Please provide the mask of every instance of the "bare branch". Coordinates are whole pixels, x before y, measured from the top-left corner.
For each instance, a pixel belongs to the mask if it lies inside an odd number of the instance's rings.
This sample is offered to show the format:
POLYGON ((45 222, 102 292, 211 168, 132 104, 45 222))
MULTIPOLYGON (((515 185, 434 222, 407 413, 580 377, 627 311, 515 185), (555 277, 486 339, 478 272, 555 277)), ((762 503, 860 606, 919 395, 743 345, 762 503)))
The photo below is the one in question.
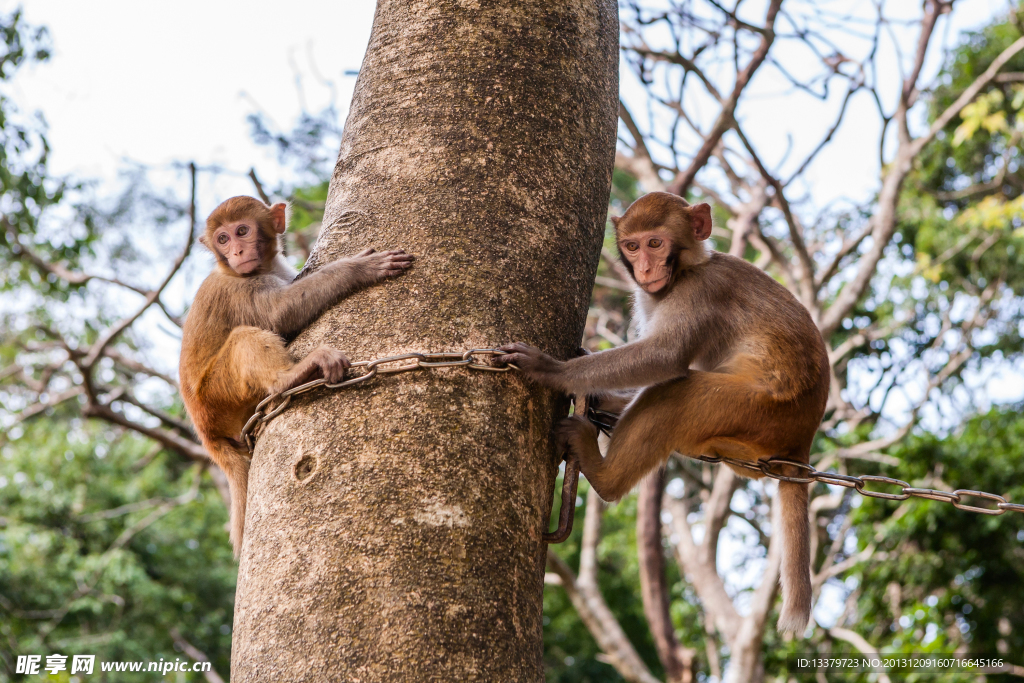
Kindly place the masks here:
POLYGON ((620 154, 616 154, 616 165, 621 168, 625 168, 635 175, 646 191, 663 191, 665 186, 658 173, 658 169, 651 156, 644 137, 625 104, 620 99, 619 106, 619 115, 633 139, 633 157, 625 157, 620 154))
POLYGON ((843 121, 847 108, 847 106, 853 95, 856 92, 864 85, 861 79, 850 85, 844 97, 838 114, 834 123, 827 132, 825 136, 804 160, 797 169, 784 184, 787 185, 793 180, 800 176, 817 156, 832 139, 843 121))
POLYGON ((85 389, 81 386, 77 386, 66 391, 56 395, 44 402, 40 402, 26 408, 17 415, 18 421, 26 421, 70 399, 74 398, 83 394, 85 389))
MULTIPOLYGON (((686 502, 669 496, 665 498, 672 517, 673 536, 676 540, 675 549, 676 561, 693 584, 703 607, 710 617, 709 621, 726 638, 738 631, 741 619, 725 589, 724 583, 718 574, 715 563, 707 564, 705 560, 706 553, 701 552, 702 546, 698 546, 693 542, 692 530, 687 518, 689 511, 686 502)), ((706 544, 709 536, 706 532, 704 536, 706 544)))
MULTIPOLYGON (((195 647, 185 639, 177 628, 171 628, 170 634, 175 644, 188 656, 195 661, 205 663, 209 663, 210 661, 207 655, 195 647)), ((224 683, 224 681, 218 673, 213 670, 212 665, 209 671, 204 672, 204 677, 208 683, 224 683)))
POLYGON ((256 174, 255 168, 251 168, 248 175, 252 181, 257 192, 261 199, 265 204, 270 205, 271 201, 269 197, 264 190, 263 186, 256 174))
POLYGON ((665 669, 669 681, 690 683, 693 679, 692 667, 694 652, 682 647, 676 636, 670 613, 669 587, 665 575, 665 562, 662 538, 661 510, 665 478, 664 467, 641 482, 638 498, 636 534, 641 592, 645 615, 660 659, 665 669))
POLYGON ((153 290, 148 293, 142 306, 110 328, 94 343, 82 365, 86 369, 91 368, 96 361, 114 339, 130 326, 152 305, 157 301, 162 292, 190 254, 194 242, 195 218, 196 168, 194 163, 190 164, 192 183, 191 205, 189 210, 190 224, 185 247, 162 282, 153 290))
POLYGON ((781 498, 777 493, 772 499, 772 537, 768 547, 767 560, 760 581, 750 601, 750 612, 743 620, 740 638, 746 637, 759 643, 764 631, 766 621, 777 594, 783 549, 783 544, 781 536, 782 522, 781 498))
POLYGON ((681 196, 685 196, 697 174, 706 164, 725 132, 733 125, 735 112, 740 96, 759 66, 763 63, 774 41, 774 24, 782 0, 771 0, 766 14, 765 25, 761 31, 762 39, 760 44, 745 67, 738 74, 732 91, 724 103, 715 124, 706 136, 702 145, 686 170, 669 184, 669 190, 681 196))
POLYGON ((126 391, 120 396, 119 400, 129 403, 139 408, 149 414, 157 418, 163 422, 165 426, 172 428, 188 439, 193 438, 194 433, 192 427, 187 423, 159 409, 144 403, 137 398, 130 391, 126 391))
POLYGON ((995 82, 1000 83, 1011 83, 1024 82, 1024 72, 1005 72, 997 75, 995 78, 995 82))
POLYGON ((677 52, 671 53, 653 50, 645 47, 629 47, 630 50, 643 57, 658 61, 662 61, 684 67, 684 73, 694 73, 716 101, 722 102, 723 97, 712 82, 697 65, 694 61, 677 52))
POLYGON ((919 93, 917 82, 924 64, 925 58, 938 17, 948 12, 953 2, 940 0, 930 0, 925 3, 925 13, 921 22, 921 27, 915 59, 911 72, 904 81, 901 96, 901 108, 906 112, 914 103, 919 93))
POLYGON ((763 210, 769 203, 770 199, 765 191, 765 183, 759 183, 753 190, 751 199, 738 208, 735 216, 728 221, 728 225, 733 231, 729 252, 730 255, 742 258, 751 234, 755 231, 758 218, 763 210))
MULTIPOLYGON (((621 259, 613 252, 606 247, 602 247, 601 255, 605 262, 614 273, 620 281, 628 283, 632 280, 632 276, 622 263, 621 259)), ((630 285, 630 292, 632 290, 630 285)))
POLYGON ((729 516, 732 497, 740 485, 739 477, 728 467, 719 467, 717 472, 711 494, 705 505, 705 539, 701 547, 703 563, 715 567, 717 556, 717 550, 720 534, 729 516))
POLYGON ((103 355, 110 358, 116 363, 133 372, 140 373, 153 377, 159 378, 177 390, 180 389, 176 380, 172 377, 166 374, 156 370, 136 360, 123 355, 115 349, 106 348, 103 355))
POLYGON ((156 441, 168 449, 179 454, 187 459, 205 462, 209 461, 209 456, 200 444, 185 438, 171 431, 155 428, 150 428, 132 421, 103 404, 89 403, 83 409, 83 416, 98 418, 119 426, 135 431, 156 441))
POLYGON ((840 248, 826 267, 821 272, 814 284, 814 291, 818 292, 838 271, 843 259, 859 247, 859 246, 872 231, 870 222, 867 226, 851 239, 845 240, 840 248))
POLYGON ((597 285, 614 289, 628 293, 632 293, 634 288, 628 283, 619 279, 602 276, 597 276, 595 279, 595 284, 597 285))
POLYGON ((779 180, 772 175, 762 163, 756 151, 743 133, 741 127, 736 125, 735 130, 762 177, 774 190, 774 200, 779 204, 789 229, 790 239, 796 252, 800 266, 799 280, 800 284, 801 300, 812 314, 817 311, 817 302, 814 296, 814 268, 804 240, 802 228, 793 214, 782 185, 779 180))

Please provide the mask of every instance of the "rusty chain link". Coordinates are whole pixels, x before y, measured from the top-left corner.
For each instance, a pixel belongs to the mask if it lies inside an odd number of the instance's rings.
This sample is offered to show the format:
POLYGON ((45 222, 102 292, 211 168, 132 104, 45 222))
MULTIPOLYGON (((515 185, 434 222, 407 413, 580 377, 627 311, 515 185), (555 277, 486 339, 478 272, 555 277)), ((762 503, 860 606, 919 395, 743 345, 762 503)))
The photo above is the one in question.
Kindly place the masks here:
MULTIPOLYGON (((290 404, 292 398, 322 386, 328 389, 336 389, 356 385, 367 381, 378 375, 393 374, 416 370, 449 367, 464 367, 478 371, 502 373, 520 369, 513 364, 498 367, 486 364, 479 356, 490 357, 505 355, 501 350, 490 348, 463 351, 411 353, 352 363, 346 373, 354 369, 363 369, 362 374, 334 384, 322 378, 268 396, 257 405, 253 414, 242 429, 241 435, 250 453, 254 451, 255 441, 264 425, 285 410, 290 404), (402 363, 396 367, 382 367, 396 363, 402 363), (270 407, 276 400, 281 400, 280 404, 270 407)), ((562 503, 558 529, 553 532, 544 532, 543 539, 549 543, 561 543, 571 534, 579 470, 578 463, 567 465, 561 495, 562 503)))
MULTIPOLYGON (((974 490, 961 489, 951 492, 913 487, 907 482, 889 477, 870 475, 855 476, 816 470, 812 465, 773 457, 766 460, 748 461, 725 457, 701 455, 692 459, 712 464, 724 464, 781 481, 797 483, 821 483, 854 489, 861 496, 891 500, 904 500, 914 497, 951 503, 957 509, 994 516, 1010 511, 1024 513, 1024 504, 1010 502, 1000 495, 974 490), (870 483, 882 484, 900 487, 899 494, 868 490, 864 487, 870 483), (965 497, 973 497, 995 502, 995 508, 985 508, 963 503, 965 497), (797 477, 781 473, 782 468, 798 469, 797 477)), ((449 367, 465 367, 472 370, 502 373, 520 369, 512 364, 498 367, 486 364, 479 356, 492 357, 505 354, 493 347, 463 351, 411 353, 352 363, 348 371, 363 369, 362 374, 334 384, 321 378, 269 396, 260 402, 240 433, 250 453, 254 451, 255 441, 264 425, 285 410, 293 397, 322 386, 328 389, 336 389, 360 384, 377 376, 426 369, 449 367), (276 400, 282 401, 274 407, 268 407, 276 400), (399 362, 398 367, 385 367, 399 362)), ((567 539, 572 530, 579 472, 579 460, 567 453, 562 455, 566 462, 561 495, 561 504, 558 530, 544 533, 544 542, 559 543, 567 539)), ((575 399, 575 410, 584 415, 601 431, 610 436, 618 419, 618 414, 594 408, 587 399, 575 399)))
MULTIPOLYGON (((854 476, 816 470, 812 465, 795 462, 776 457, 754 462, 718 456, 692 456, 691 459, 714 464, 722 463, 765 476, 775 480, 799 483, 809 483, 818 482, 855 489, 861 496, 892 500, 904 500, 914 497, 952 503, 957 509, 994 516, 1000 515, 1007 511, 1024 512, 1024 504, 1008 502, 1003 496, 980 491, 961 489, 951 492, 913 487, 908 483, 894 478, 872 475, 854 476), (986 508, 964 504, 961 498, 970 496, 996 502, 995 508, 986 508), (900 487, 900 493, 887 493, 863 488, 869 483, 885 484, 900 487), (801 471, 804 476, 788 476, 777 470, 788 467, 801 471)), ((600 410, 589 405, 583 405, 587 418, 604 433, 610 436, 619 416, 614 413, 600 410)))
POLYGON ((890 500, 904 500, 915 497, 952 503, 957 509, 988 515, 1000 515, 1007 511, 1024 512, 1024 505, 1010 502, 1000 495, 974 490, 961 489, 951 492, 913 487, 907 482, 889 477, 870 475, 853 476, 817 470, 810 464, 795 462, 775 457, 754 462, 716 456, 694 456, 693 459, 710 463, 721 463, 761 474, 775 480, 798 483, 812 483, 817 482, 854 489, 862 496, 890 500), (973 497, 996 502, 995 508, 984 508, 963 503, 963 497, 973 497), (876 483, 900 487, 900 493, 889 493, 865 489, 867 483, 876 483), (778 471, 783 468, 794 468, 802 472, 804 476, 788 476, 778 471))
POLYGON ((290 404, 292 398, 322 386, 328 389, 336 389, 360 384, 380 375, 393 374, 416 370, 449 367, 466 367, 472 370, 501 373, 520 369, 512 364, 499 367, 488 365, 476 357, 506 355, 501 350, 490 348, 463 351, 410 353, 366 361, 353 362, 345 375, 354 370, 364 370, 363 374, 335 383, 329 383, 325 378, 317 379, 266 397, 256 406, 255 411, 242 429, 241 436, 250 453, 254 452, 255 441, 264 425, 285 410, 290 404), (283 400, 267 412, 269 405, 279 399, 283 400), (396 367, 381 367, 395 363, 403 363, 396 367))

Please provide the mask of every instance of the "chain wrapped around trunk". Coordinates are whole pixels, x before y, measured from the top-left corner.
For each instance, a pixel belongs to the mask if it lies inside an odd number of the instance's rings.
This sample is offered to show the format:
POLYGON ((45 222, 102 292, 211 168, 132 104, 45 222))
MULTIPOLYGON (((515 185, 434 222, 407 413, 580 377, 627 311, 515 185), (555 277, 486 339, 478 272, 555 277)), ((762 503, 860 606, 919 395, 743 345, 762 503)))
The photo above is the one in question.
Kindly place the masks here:
MULTIPOLYGON (((293 397, 320 387, 336 389, 352 386, 368 381, 377 376, 419 370, 452 367, 463 367, 477 371, 502 373, 520 369, 513 364, 494 366, 487 364, 485 360, 505 353, 497 349, 486 348, 447 352, 417 352, 352 363, 346 375, 353 370, 362 373, 337 383, 329 383, 325 378, 317 379, 266 397, 257 405, 253 414, 242 429, 241 436, 251 454, 254 450, 256 440, 265 425, 289 406, 293 397)), ((563 483, 559 525, 558 530, 544 534, 544 541, 550 543, 561 543, 571 534, 579 471, 578 462, 567 462, 563 483)))
POLYGON ((254 450, 256 440, 264 425, 286 409, 290 404, 292 398, 322 386, 328 389, 337 389, 356 385, 370 380, 379 375, 395 374, 409 371, 450 367, 464 367, 478 371, 502 373, 520 369, 514 365, 494 366, 486 364, 481 357, 492 357, 505 354, 498 349, 486 348, 463 351, 424 353, 416 352, 371 360, 354 362, 346 372, 362 370, 362 374, 333 384, 322 378, 305 383, 282 392, 269 395, 256 406, 255 411, 242 429, 241 436, 251 454, 254 450), (277 406, 270 407, 276 400, 282 400, 277 406))

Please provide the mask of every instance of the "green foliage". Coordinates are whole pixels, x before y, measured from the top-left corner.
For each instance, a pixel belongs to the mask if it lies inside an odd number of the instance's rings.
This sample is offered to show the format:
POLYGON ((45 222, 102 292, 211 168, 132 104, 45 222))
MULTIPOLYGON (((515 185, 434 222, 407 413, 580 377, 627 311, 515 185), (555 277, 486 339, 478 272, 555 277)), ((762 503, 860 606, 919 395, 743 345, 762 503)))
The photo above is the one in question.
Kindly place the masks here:
MULTIPOLYGON (((964 645, 973 653, 1024 653, 1024 591, 1010 589, 1024 586, 1024 566, 1021 562, 1021 550, 1024 545, 1024 515, 1017 513, 989 516, 961 512, 948 503, 917 500, 901 503, 867 499, 851 514, 859 529, 861 546, 873 543, 885 555, 855 573, 863 595, 858 603, 870 642, 905 651, 951 651, 964 645), (899 604, 893 604, 892 582, 900 586, 899 604)), ((913 438, 894 453, 901 461, 898 470, 883 473, 931 488, 979 490, 998 493, 1014 501, 1024 500, 1024 466, 1019 455, 1024 451, 1024 421, 1019 406, 1006 410, 993 410, 969 420, 959 434, 945 439, 926 434, 913 438)), ((970 497, 965 504, 991 508, 992 502, 970 497)))
MULTIPOLYGON (((1024 516, 1013 512, 993 517, 958 510, 949 503, 916 499, 899 502, 849 496, 837 525, 849 515, 856 547, 843 549, 845 557, 869 547, 875 549, 871 558, 844 574, 843 588, 850 594, 851 627, 880 653, 944 653, 959 652, 1002 657, 1017 665, 1024 648, 1024 571, 1020 551, 1024 544, 1024 516)), ((947 490, 966 489, 995 492, 1015 501, 1024 500, 1024 467, 1019 456, 1024 449, 1024 418, 1018 406, 972 417, 958 434, 944 439, 930 434, 917 435, 892 452, 900 459, 899 467, 861 468, 863 472, 896 477, 919 487, 947 490)), ((851 645, 817 630, 812 643, 790 645, 790 652, 831 653, 838 656, 859 654, 851 645)), ((983 680, 980 675, 950 672, 902 679, 946 682, 983 680)), ((869 675, 829 673, 829 680, 867 682, 869 675)), ((991 507, 991 503, 977 498, 964 498, 964 504, 991 507)), ((1008 675, 989 675, 985 681, 1015 680, 1008 675)), ((796 675, 797 680, 815 681, 814 673, 796 675)))
MULTIPOLYGON (((920 156, 919 167, 907 183, 901 214, 904 243, 914 248, 919 272, 933 283, 945 281, 954 288, 983 289, 986 283, 1001 277, 1015 291, 1022 291, 1024 259, 1024 171, 1021 141, 1024 130, 1024 84, 997 80, 952 119, 920 156)), ((1021 36, 1020 23, 1024 10, 1019 10, 1018 16, 967 35, 963 44, 952 52, 942 74, 942 84, 932 95, 929 103, 932 120, 944 110, 992 63, 996 56, 1021 36)), ((1024 72, 1024 54, 1017 53, 1001 71, 1024 72)))
MULTIPOLYGON (((98 424, 41 419, 29 423, 23 435, 4 447, 0 456, 0 645, 0 681, 12 680, 14 657, 20 654, 95 654, 98 661, 143 661, 189 659, 173 647, 172 628, 209 656, 216 670, 228 672, 235 572, 225 528, 227 517, 223 502, 208 477, 199 477, 198 465, 189 464, 129 434, 101 431, 98 424)), ((109 674, 106 681, 138 680, 138 674, 109 674)), ((187 673, 185 680, 202 680, 201 674, 187 673)))

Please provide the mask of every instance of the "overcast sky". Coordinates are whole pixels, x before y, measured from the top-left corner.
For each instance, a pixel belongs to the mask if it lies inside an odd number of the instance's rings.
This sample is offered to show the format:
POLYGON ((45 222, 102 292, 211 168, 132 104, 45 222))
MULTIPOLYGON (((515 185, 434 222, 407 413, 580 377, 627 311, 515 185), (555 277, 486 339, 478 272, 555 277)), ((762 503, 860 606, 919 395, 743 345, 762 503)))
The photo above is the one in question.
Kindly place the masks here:
MULTIPOLYGON (((346 112, 356 78, 342 73, 359 68, 369 36, 374 8, 373 2, 315 2, 311 0, 233 2, 185 0, 157 3, 122 0, 26 0, 23 5, 27 22, 49 27, 55 52, 49 63, 23 69, 10 92, 23 111, 41 110, 49 124, 54 173, 108 179, 128 160, 155 166, 192 159, 201 165, 218 164, 244 174, 254 164, 273 181, 277 165, 268 149, 253 145, 245 116, 262 109, 281 127, 290 128, 303 106, 316 113, 331 101, 332 93, 316 76, 332 81, 337 87, 336 102, 346 112), (302 75, 302 96, 296 86, 296 74, 302 75)), ((239 177, 237 190, 251 193, 251 186, 239 177)), ((0 0, 6 12, 18 5, 0 0)))
MULTIPOLYGON (((252 144, 245 116, 261 109, 282 127, 289 127, 304 106, 315 113, 332 100, 332 93, 318 78, 318 74, 337 85, 335 100, 345 114, 355 80, 343 72, 359 68, 370 32, 374 3, 295 0, 285 3, 254 0, 244 3, 213 0, 179 0, 169 4, 125 0, 28 0, 18 3, 0 0, 5 12, 21 4, 29 22, 49 27, 55 49, 53 58, 44 65, 23 69, 11 92, 24 111, 41 110, 50 124, 53 171, 87 177, 111 177, 126 159, 156 165, 187 159, 243 171, 260 162, 269 174, 275 165, 268 151, 252 144), (302 75, 302 94, 296 86, 296 74, 302 75)), ((969 0, 957 3, 951 33, 983 23, 1006 8, 1005 0, 969 0)), ((919 16, 920 0, 900 0, 886 4, 894 15, 919 16)), ((792 122, 773 112, 763 124, 787 130, 792 122)))
MULTIPOLYGON (((49 63, 24 68, 10 90, 23 111, 41 111, 49 123, 54 173, 109 180, 128 161, 154 166, 192 160, 202 165, 220 165, 239 174, 218 180, 215 196, 253 191, 243 175, 253 165, 274 185, 279 170, 270 150, 254 145, 245 116, 263 110, 280 128, 289 129, 303 108, 315 113, 334 100, 345 118, 355 79, 343 72, 359 68, 370 33, 374 2, 316 2, 312 0, 238 2, 183 0, 171 3, 132 2, 128 0, 25 0, 20 3, 0 0, 0 7, 9 12, 21 3, 28 22, 49 27, 55 52, 49 63)), ((766 160, 785 155, 788 132, 796 139, 796 160, 801 142, 813 146, 832 117, 812 101, 795 106, 776 89, 773 97, 750 99, 757 113, 744 112, 748 129, 756 133, 766 160)), ((863 154, 863 141, 876 135, 877 116, 868 110, 860 117, 857 106, 871 107, 865 95, 847 119, 849 125, 822 158, 821 166, 834 169, 843 162, 844 173, 818 173, 822 203, 853 184, 855 196, 873 192, 877 185, 877 156, 863 154)), ((1006 12, 1006 0, 967 0, 957 3, 947 36, 988 22, 993 14, 1006 12)), ((921 15, 920 0, 892 0, 886 4, 888 15, 911 18, 921 15)), ((641 99, 639 90, 623 72, 623 92, 628 101, 641 99)), ((931 72, 938 66, 939 50, 933 50, 931 72)))

